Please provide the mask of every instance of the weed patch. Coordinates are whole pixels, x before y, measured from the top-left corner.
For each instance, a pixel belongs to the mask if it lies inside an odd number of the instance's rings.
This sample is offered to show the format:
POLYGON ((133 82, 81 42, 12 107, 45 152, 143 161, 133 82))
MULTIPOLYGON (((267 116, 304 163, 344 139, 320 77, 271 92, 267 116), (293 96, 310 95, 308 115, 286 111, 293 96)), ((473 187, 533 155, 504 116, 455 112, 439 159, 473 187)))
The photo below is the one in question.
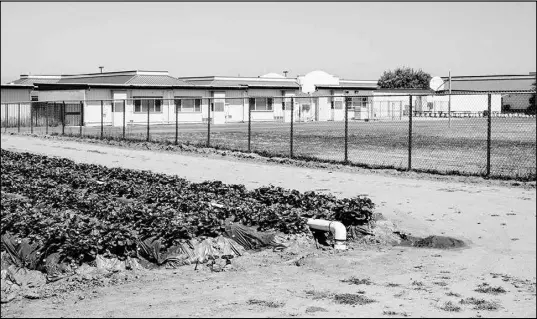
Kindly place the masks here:
POLYGON ((368 278, 361 279, 356 277, 350 277, 352 278, 340 280, 342 281, 341 282, 357 285, 370 285, 374 283, 368 278))
POLYGON ((308 307, 305 311, 306 313, 323 312, 327 312, 328 310, 324 308, 315 306, 312 306, 308 307))
POLYGON ((443 304, 440 308, 440 309, 448 312, 457 312, 461 311, 461 307, 457 305, 450 301, 447 302, 443 304))
POLYGON ((500 309, 501 306, 497 302, 489 301, 483 299, 479 299, 472 297, 470 298, 462 299, 460 300, 460 304, 467 304, 474 305, 473 309, 478 310, 496 311, 496 310, 500 309))
POLYGON ((372 303, 377 302, 377 301, 366 297, 360 294, 355 294, 346 293, 342 294, 338 294, 334 295, 334 300, 335 302, 340 304, 355 305, 364 305, 372 303))
POLYGON ((255 299, 251 299, 247 301, 247 304, 251 305, 255 305, 260 306, 272 308, 279 308, 285 305, 283 304, 285 303, 279 302, 267 301, 255 299))
POLYGON ((482 283, 484 284, 480 284, 477 289, 474 290, 477 292, 491 294, 495 295, 502 294, 506 293, 507 291, 502 287, 501 286, 493 287, 486 283, 482 283))

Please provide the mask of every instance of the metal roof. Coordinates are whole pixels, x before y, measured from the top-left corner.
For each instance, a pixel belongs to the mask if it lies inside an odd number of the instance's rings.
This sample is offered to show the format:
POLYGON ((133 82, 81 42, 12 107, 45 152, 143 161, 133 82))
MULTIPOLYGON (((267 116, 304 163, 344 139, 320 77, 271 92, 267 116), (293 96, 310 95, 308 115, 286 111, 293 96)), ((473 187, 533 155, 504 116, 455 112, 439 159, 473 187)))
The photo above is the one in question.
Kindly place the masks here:
POLYGON ((126 84, 133 85, 141 85, 139 84, 148 85, 163 85, 184 86, 192 86, 185 81, 177 79, 171 76, 165 75, 136 75, 126 82, 126 84))
POLYGON ((71 84, 75 83, 82 84, 82 83, 89 84, 124 84, 134 77, 131 75, 117 75, 115 76, 104 76, 82 77, 76 77, 64 78, 55 83, 62 84, 71 84))
POLYGON ((16 84, 22 84, 31 85, 39 83, 56 83, 60 80, 58 79, 49 79, 29 78, 22 78, 11 82, 11 83, 16 84))
MULTIPOLYGON (((517 91, 532 90, 532 85, 535 81, 535 76, 497 76, 475 77, 452 77, 451 82, 451 91, 480 91, 484 92, 489 91, 517 91)), ((443 91, 449 91, 450 88, 449 81, 445 80, 443 91)))
POLYGON ((182 81, 168 75, 125 75, 101 76, 97 75, 88 77, 89 76, 79 77, 73 76, 59 80, 56 84, 99 84, 134 85, 157 86, 192 86, 184 81, 182 81))
POLYGON ((264 78, 260 77, 256 78, 248 77, 229 77, 207 76, 202 77, 183 77, 179 79, 195 85, 202 85, 216 87, 239 87, 262 88, 290 88, 297 89, 300 87, 295 79, 275 78, 264 78))

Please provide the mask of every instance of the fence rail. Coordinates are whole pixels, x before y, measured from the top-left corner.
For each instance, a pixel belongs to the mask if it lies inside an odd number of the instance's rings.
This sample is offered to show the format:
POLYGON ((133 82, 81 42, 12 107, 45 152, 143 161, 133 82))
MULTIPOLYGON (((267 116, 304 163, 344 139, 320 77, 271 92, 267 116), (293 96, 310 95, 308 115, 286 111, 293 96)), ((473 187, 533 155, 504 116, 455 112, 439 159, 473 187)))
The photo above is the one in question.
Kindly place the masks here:
POLYGON ((309 97, 282 96, 264 97, 178 97, 173 99, 153 98, 140 98, 116 100, 48 101, 2 103, 0 111, 2 132, 72 135, 181 144, 190 144, 259 153, 272 156, 311 159, 374 167, 497 177, 535 179, 536 173, 536 132, 535 109, 528 102, 533 93, 518 93, 518 101, 510 95, 510 108, 505 112, 499 92, 483 94, 421 95, 320 95, 309 97))

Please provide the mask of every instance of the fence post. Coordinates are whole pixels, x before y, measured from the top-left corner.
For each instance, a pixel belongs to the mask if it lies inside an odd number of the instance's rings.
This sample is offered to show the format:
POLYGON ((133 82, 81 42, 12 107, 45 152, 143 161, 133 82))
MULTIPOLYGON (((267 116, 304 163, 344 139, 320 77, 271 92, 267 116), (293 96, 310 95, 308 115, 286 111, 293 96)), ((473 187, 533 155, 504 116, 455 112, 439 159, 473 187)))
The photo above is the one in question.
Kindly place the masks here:
POLYGON ((344 162, 347 163, 348 161, 348 107, 349 107, 348 103, 348 99, 346 97, 345 102, 345 120, 344 131, 345 129, 344 136, 344 162))
POLYGON ((208 119, 207 136, 207 147, 210 147, 210 131, 211 113, 211 100, 210 98, 206 98, 208 99, 208 119))
POLYGON ((30 105, 30 121, 31 133, 32 135, 34 130, 33 127, 34 127, 33 122, 33 103, 31 100, 30 105))
POLYGON ((20 132, 20 125, 21 109, 21 103, 18 103, 18 113, 17 128, 19 134, 20 132))
POLYGON ((82 136, 82 131, 83 121, 84 107, 84 103, 82 100, 80 103, 80 117, 79 130, 79 134, 81 138, 82 136))
MULTIPOLYGON (((177 145, 178 145, 178 114, 179 110, 177 105, 174 100, 175 114, 175 140, 174 144, 177 145)), ((178 100, 180 101, 178 102, 182 104, 182 100, 178 100)))
POLYGON ((49 114, 49 104, 48 102, 44 105, 46 105, 45 111, 46 125, 46 135, 48 135, 48 131, 49 119, 48 120, 49 114))
MULTIPOLYGON (((149 141, 150 139, 150 108, 148 104, 147 117, 147 132, 146 141, 149 141)), ((154 105, 155 106, 157 100, 155 98, 153 106, 154 105)))
POLYGON ((62 135, 65 135, 65 115, 66 111, 65 110, 66 108, 65 101, 63 101, 62 106, 62 110, 61 114, 62 120, 62 135))
POLYGON ((290 158, 293 158, 293 133, 294 125, 294 97, 291 97, 291 115, 290 124, 291 122, 290 129, 290 158))
POLYGON ((100 126, 101 124, 100 131, 100 139, 103 139, 104 131, 104 125, 103 121, 104 115, 104 102, 105 101, 101 100, 101 110, 100 114, 101 120, 100 126))
POLYGON ((491 95, 489 92, 488 97, 488 105, 487 126, 487 153, 486 174, 487 178, 490 174, 491 166, 491 95))
POLYGON ((410 95, 409 98, 409 120, 408 139, 408 170, 410 171, 412 168, 412 122, 413 114, 412 99, 412 95, 410 95))
POLYGON ((248 152, 251 152, 251 109, 249 103, 249 98, 248 100, 248 152))
MULTIPOLYGON (((126 121, 126 100, 123 100, 123 111, 122 128, 122 139, 125 139, 126 121)), ((112 102, 115 103, 115 101, 112 102)))

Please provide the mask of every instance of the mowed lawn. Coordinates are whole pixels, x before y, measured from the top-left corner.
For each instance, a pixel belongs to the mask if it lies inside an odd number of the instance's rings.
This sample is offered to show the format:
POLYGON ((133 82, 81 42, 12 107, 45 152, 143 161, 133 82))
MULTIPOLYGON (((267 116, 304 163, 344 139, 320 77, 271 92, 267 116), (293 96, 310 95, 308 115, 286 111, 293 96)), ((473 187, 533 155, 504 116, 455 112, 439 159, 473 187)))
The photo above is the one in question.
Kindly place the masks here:
MULTIPOLYGON (((452 119, 450 128, 447 119, 431 119, 415 118, 413 122, 412 135, 412 168, 423 170, 437 170, 443 172, 457 171, 472 174, 479 174, 486 172, 487 140, 487 118, 460 118, 452 119)), ((350 121, 348 125, 348 161, 359 164, 403 168, 408 168, 409 125, 407 120, 400 121, 382 121, 376 122, 350 121)), ((493 118, 491 133, 491 174, 514 177, 536 174, 536 118, 493 118)), ((293 154, 327 160, 344 161, 344 122, 310 122, 308 123, 294 123, 293 142, 293 154)), ((255 152, 265 152, 275 155, 290 156, 290 123, 254 122, 251 126, 251 150, 255 152)), ((248 151, 248 123, 219 124, 210 126, 210 146, 248 151)), ((178 142, 183 143, 206 144, 208 139, 207 124, 189 124, 179 123, 178 142)), ((151 125, 150 130, 150 139, 154 141, 175 141, 175 124, 170 125, 151 125)), ((128 126, 125 131, 127 138, 145 139, 147 135, 147 126, 128 126)), ((104 136, 122 136, 122 128, 104 127, 103 132, 104 136)), ((83 134, 99 136, 101 131, 99 127, 83 127, 83 134)), ((64 131, 68 134, 79 134, 79 127, 66 127, 64 131)), ((49 128, 49 132, 61 133, 61 127, 49 128)), ((34 132, 44 133, 44 128, 34 128, 34 132)), ((17 128, 10 128, 11 132, 17 128)))

